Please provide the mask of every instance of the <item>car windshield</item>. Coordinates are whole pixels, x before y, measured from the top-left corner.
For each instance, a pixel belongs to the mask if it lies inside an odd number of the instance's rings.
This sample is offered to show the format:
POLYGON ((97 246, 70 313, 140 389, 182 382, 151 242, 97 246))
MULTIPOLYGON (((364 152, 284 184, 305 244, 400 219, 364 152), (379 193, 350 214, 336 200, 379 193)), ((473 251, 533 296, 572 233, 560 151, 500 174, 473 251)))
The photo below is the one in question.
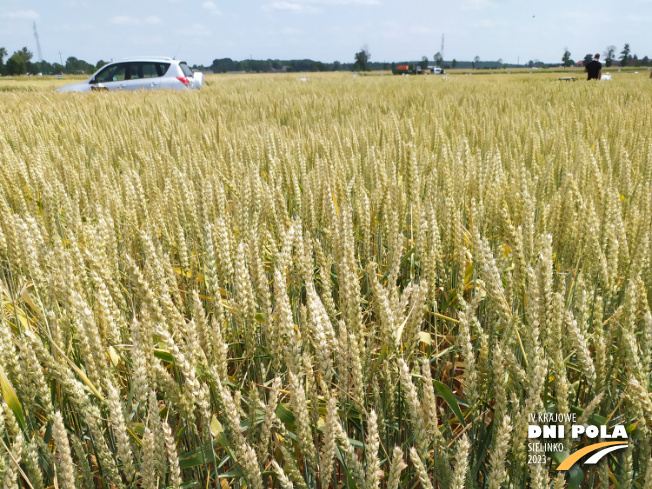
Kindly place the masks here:
POLYGON ((181 62, 179 65, 183 73, 186 77, 193 77, 193 73, 185 62, 181 62))

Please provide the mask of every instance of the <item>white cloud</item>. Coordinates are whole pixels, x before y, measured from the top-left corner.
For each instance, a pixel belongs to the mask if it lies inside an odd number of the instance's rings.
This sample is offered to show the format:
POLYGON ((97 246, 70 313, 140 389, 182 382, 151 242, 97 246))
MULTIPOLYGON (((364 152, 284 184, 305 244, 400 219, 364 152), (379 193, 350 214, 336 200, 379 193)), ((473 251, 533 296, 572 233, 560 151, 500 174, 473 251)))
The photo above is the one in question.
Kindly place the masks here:
POLYGON ((306 6, 299 3, 286 1, 276 1, 271 3, 266 6, 266 10, 279 10, 292 11, 297 12, 305 10, 306 6))
POLYGON ((4 19, 15 20, 35 20, 39 18, 39 14, 34 10, 30 9, 31 10, 22 10, 11 12, 1 13, 0 18, 4 19))
POLYGON ((608 15, 604 13, 596 12, 571 11, 565 13, 564 16, 565 17, 579 23, 579 22, 592 25, 599 24, 607 24, 613 22, 613 18, 608 15))
POLYGON ((380 5, 382 2, 379 0, 314 0, 314 3, 318 3, 326 5, 352 5, 371 6, 380 5))
POLYGON ((119 25, 136 25, 140 23, 141 22, 137 19, 133 17, 127 16, 116 16, 111 19, 112 24, 113 23, 119 25))
POLYGON ((651 21, 652 17, 648 15, 637 15, 631 14, 626 17, 628 22, 635 23, 648 23, 651 21))
POLYGON ((214 15, 220 15, 222 11, 220 11, 215 3, 209 0, 202 3, 202 7, 214 15))
POLYGON ((510 24, 503 19, 492 19, 485 18, 470 22, 469 25, 474 27, 489 28, 495 28, 508 27, 510 24))
POLYGON ((194 37, 209 37, 213 34, 207 27, 202 24, 194 24, 177 32, 185 36, 194 37))
POLYGON ((433 35, 438 32, 439 32, 432 27, 424 25, 417 25, 414 24, 407 26, 407 32, 414 35, 433 35))
POLYGON ((72 33, 83 31, 83 32, 87 32, 91 31, 96 30, 96 26, 86 23, 76 24, 64 23, 59 27, 63 32, 72 33))
POLYGON ((483 10, 490 7, 494 7, 493 1, 487 0, 463 0, 461 3, 462 10, 483 10))
POLYGON ((383 3, 379 0, 294 0, 290 1, 286 0, 276 0, 262 7, 267 11, 274 10, 296 12, 318 13, 322 13, 323 11, 322 7, 342 5, 374 6, 383 3))
POLYGON ((116 16, 111 19, 111 21, 113 24, 129 26, 130 25, 137 25, 143 24, 153 25, 160 24, 164 21, 160 17, 152 15, 145 18, 141 20, 142 19, 124 15, 116 16))
POLYGON ((164 38, 161 36, 136 35, 135 35, 128 36, 128 38, 131 43, 135 45, 159 45, 164 43, 164 38))
POLYGON ((286 27, 281 30, 281 31, 284 35, 291 36, 297 35, 304 34, 305 30, 291 27, 286 27))

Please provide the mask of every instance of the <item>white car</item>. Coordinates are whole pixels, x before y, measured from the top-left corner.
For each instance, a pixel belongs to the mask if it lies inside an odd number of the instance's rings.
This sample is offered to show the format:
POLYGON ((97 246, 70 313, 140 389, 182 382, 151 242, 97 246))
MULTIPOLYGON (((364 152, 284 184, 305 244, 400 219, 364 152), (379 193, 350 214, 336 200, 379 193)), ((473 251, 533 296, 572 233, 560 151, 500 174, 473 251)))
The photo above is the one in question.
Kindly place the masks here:
POLYGON ((68 85, 58 88, 56 92, 84 92, 106 90, 122 90, 126 91, 162 89, 185 90, 199 89, 204 83, 203 73, 192 73, 186 62, 164 57, 143 57, 141 58, 127 58, 123 60, 105 65, 85 81, 68 85))

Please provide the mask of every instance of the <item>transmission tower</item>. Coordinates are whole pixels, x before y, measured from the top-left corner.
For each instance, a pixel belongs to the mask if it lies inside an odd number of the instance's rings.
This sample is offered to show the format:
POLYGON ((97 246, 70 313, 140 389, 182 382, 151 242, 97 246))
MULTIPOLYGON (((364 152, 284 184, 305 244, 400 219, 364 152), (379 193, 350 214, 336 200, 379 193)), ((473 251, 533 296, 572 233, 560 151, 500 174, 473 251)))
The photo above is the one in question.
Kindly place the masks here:
POLYGON ((37 55, 39 62, 42 62, 43 60, 41 48, 37 30, 36 24, 34 21, 33 26, 34 36, 35 38, 37 51, 37 55))
POLYGON ((442 33, 441 47, 440 52, 441 58, 443 63, 444 59, 444 33, 442 33))

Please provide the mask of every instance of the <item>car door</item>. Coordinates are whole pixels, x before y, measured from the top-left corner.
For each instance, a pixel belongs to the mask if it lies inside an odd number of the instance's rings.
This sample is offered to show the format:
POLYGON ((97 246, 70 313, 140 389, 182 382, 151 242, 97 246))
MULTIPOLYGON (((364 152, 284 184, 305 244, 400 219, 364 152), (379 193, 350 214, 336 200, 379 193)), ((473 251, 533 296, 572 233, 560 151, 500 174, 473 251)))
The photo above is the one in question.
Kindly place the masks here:
POLYGON ((125 77, 123 81, 120 85, 120 89, 124 91, 133 91, 142 88, 142 77, 139 73, 141 63, 135 62, 124 63, 126 67, 125 77))
POLYGON ((144 61, 142 62, 132 62, 128 63, 128 78, 126 89, 129 90, 137 90, 144 89, 149 90, 162 88, 160 87, 161 79, 160 79, 167 70, 168 64, 157 62, 144 61))
POLYGON ((117 63, 115 64, 109 65, 99 72, 98 72, 90 83, 93 85, 93 90, 107 90, 114 91, 126 89, 127 83, 127 67, 128 63, 117 63))
POLYGON ((159 89, 164 88, 164 77, 170 67, 170 63, 160 62, 148 62, 144 68, 144 73, 145 77, 149 79, 150 84, 151 88, 159 89))

